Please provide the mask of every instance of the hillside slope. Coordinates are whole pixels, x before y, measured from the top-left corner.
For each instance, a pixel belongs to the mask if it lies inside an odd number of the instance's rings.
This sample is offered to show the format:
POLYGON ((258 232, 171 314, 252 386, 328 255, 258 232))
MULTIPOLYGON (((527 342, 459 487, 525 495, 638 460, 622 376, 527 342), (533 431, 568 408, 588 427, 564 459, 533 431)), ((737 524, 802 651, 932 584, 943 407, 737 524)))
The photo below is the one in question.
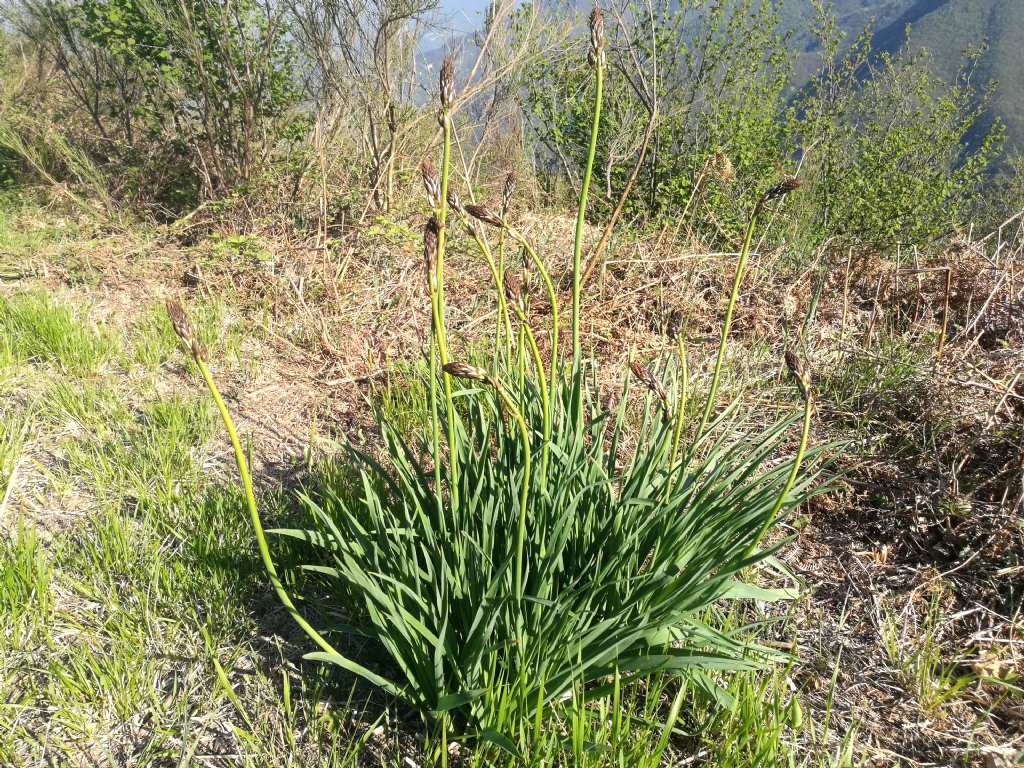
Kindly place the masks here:
MULTIPOLYGON (((1024 67, 1024 3, 1019 0, 834 0, 834 9, 841 27, 850 38, 871 23, 874 49, 895 52, 904 45, 907 26, 911 29, 910 43, 913 49, 924 48, 932 54, 936 70, 947 79, 955 79, 966 50, 985 45, 974 81, 978 86, 990 80, 998 83, 991 113, 1003 119, 1007 127, 1007 151, 1024 151, 1024 82, 1021 77, 1024 67)), ((814 11, 801 0, 790 0, 783 5, 784 23, 792 29, 806 29, 814 11)), ((798 41, 813 50, 813 41, 798 33, 798 41)))

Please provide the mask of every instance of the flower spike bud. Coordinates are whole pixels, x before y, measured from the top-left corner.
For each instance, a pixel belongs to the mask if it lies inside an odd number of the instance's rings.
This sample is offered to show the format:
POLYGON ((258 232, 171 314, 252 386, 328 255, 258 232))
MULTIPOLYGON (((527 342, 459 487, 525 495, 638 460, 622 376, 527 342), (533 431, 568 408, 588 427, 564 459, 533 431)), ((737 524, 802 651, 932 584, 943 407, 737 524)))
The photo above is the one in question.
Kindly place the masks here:
POLYGON ((503 282, 503 286, 506 300, 510 306, 516 307, 521 311, 525 312, 526 304, 526 291, 527 283, 510 272, 506 272, 503 282))
POLYGON ((426 192, 428 200, 432 207, 436 208, 440 205, 441 193, 441 187, 440 178, 436 168, 430 160, 426 158, 423 162, 420 169, 424 188, 426 192))
POLYGON ((515 190, 516 182, 516 177, 513 172, 509 172, 505 178, 502 192, 501 209, 503 217, 507 213, 511 205, 513 195, 515 190))
POLYGON ((802 182, 797 176, 789 176, 768 189, 764 196, 764 202, 768 202, 777 199, 781 198, 801 187, 802 182))
POLYGON ((589 19, 591 42, 590 50, 588 56, 591 66, 604 66, 604 52, 605 38, 603 14, 599 6, 595 5, 590 15, 589 19))
POLYGON ((432 215, 424 227, 423 244, 424 266, 426 275, 428 290, 431 294, 435 291, 435 271, 437 259, 438 244, 440 228, 437 219, 432 215))
POLYGON ((811 377, 793 351, 787 350, 784 356, 786 365, 790 373, 796 381, 802 396, 805 400, 809 397, 811 388, 811 377))
POLYGON ((486 382, 490 382, 490 377, 487 371, 482 368, 464 363, 458 362, 450 362, 443 366, 444 372, 456 378, 486 382))
POLYGON ((456 191, 450 186, 447 190, 446 198, 448 207, 455 212, 460 214, 464 213, 463 205, 456 191))
POLYGON ((637 361, 631 361, 629 365, 633 375, 653 393, 657 396, 663 410, 663 413, 667 416, 669 412, 669 408, 667 392, 661 382, 653 375, 649 369, 641 364, 637 361))
POLYGON ((449 52, 444 59, 440 71, 439 83, 440 89, 440 98, 442 110, 446 111, 450 110, 454 100, 454 66, 451 54, 449 52))
POLYGON ((484 205, 469 204, 465 204, 464 208, 466 213, 478 220, 482 222, 499 228, 504 226, 503 220, 484 205))
POLYGON ((189 319, 181 305, 175 301, 169 299, 165 305, 173 330, 197 361, 207 361, 206 351, 195 337, 189 319))

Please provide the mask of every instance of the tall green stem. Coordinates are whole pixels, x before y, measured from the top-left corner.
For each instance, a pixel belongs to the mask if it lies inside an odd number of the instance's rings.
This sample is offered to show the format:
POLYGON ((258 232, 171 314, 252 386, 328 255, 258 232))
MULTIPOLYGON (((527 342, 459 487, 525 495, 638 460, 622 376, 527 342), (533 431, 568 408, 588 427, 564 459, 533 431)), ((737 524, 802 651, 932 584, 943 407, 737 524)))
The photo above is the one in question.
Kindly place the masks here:
POLYGON ((749 255, 754 231, 763 203, 763 197, 755 205, 750 217, 739 257, 723 323, 721 337, 706 404, 696 434, 698 438, 703 434, 716 400, 721 376, 721 371, 726 351, 734 311, 749 255))
POLYGON ((495 343, 495 366, 498 361, 498 352, 500 348, 501 331, 503 326, 508 339, 511 339, 512 331, 504 293, 504 285, 503 274, 494 260, 486 240, 477 232, 476 228, 472 228, 471 233, 485 259, 495 285, 499 318, 497 323, 498 331, 495 343))
MULTIPOLYGON (((505 234, 504 227, 499 231, 497 249, 498 253, 497 264, 497 270, 500 277, 500 283, 498 287, 499 301, 499 311, 502 311, 505 327, 504 363, 507 367, 510 362, 511 347, 512 339, 508 321, 507 302, 505 302, 504 290, 505 268, 504 243, 505 234)), ((498 358, 498 351, 502 349, 502 320, 500 317, 496 325, 495 356, 495 365, 497 370, 498 358)))
POLYGON ((813 408, 813 397, 809 391, 804 398, 804 406, 801 437, 797 453, 794 459, 793 465, 784 486, 757 535, 752 542, 747 552, 747 558, 751 555, 774 521, 785 502, 786 498, 795 484, 808 445, 811 420, 813 408))
MULTIPOLYGON (((451 148, 451 120, 447 107, 443 111, 443 141, 442 164, 440 175, 440 196, 438 218, 439 227, 436 266, 436 299, 434 313, 434 330, 442 367, 449 362, 446 338, 444 312, 444 262, 447 234, 446 220, 447 214, 447 195, 451 148)), ((442 373, 442 380, 446 403, 447 430, 449 459, 449 478, 451 499, 453 512, 458 509, 457 447, 456 439, 455 416, 451 377, 446 373, 442 373)), ((436 464, 441 458, 439 454, 433 457, 436 464)))
POLYGON ((582 240, 588 193, 594 164, 602 104, 604 56, 598 56, 595 68, 596 80, 595 97, 588 153, 580 192, 575 233, 573 259, 572 327, 573 359, 573 367, 577 370, 581 357, 580 324, 581 261, 582 251, 582 240))
POLYGON ((550 385, 551 387, 550 398, 553 402, 556 397, 556 387, 558 374, 559 318, 559 307, 556 291, 552 280, 542 261, 524 235, 513 228, 507 227, 510 235, 520 243, 527 252, 542 278, 552 311, 551 346, 550 385))
POLYGON ((680 368, 680 385, 678 394, 674 429, 672 443, 673 447, 671 457, 670 472, 674 467, 678 456, 678 452, 687 401, 688 387, 688 372, 687 355, 683 331, 680 329, 678 337, 678 356, 680 368))
MULTIPOLYGON (((437 399, 437 348, 436 336, 432 336, 430 347, 430 396, 431 408, 432 448, 434 460, 434 490, 437 506, 437 515, 438 523, 442 531, 446 530, 446 526, 443 504, 441 472, 441 463, 439 459, 441 453, 440 438, 440 429, 437 399)), ((436 310, 436 301, 432 291, 432 305, 436 310)))
POLYGON ((543 363, 535 337, 528 323, 525 313, 517 306, 515 310, 525 335, 533 357, 538 379, 538 386, 541 396, 544 441, 542 447, 540 483, 542 489, 546 489, 547 468, 549 459, 549 448, 551 436, 550 402, 546 384, 543 363))

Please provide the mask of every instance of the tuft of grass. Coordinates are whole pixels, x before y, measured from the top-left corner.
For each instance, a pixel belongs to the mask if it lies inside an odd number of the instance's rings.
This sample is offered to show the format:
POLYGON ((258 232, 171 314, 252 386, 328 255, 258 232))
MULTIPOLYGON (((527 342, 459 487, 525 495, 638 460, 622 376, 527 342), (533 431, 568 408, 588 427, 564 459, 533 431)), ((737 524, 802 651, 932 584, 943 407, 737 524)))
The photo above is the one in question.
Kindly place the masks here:
POLYGON ((169 360, 177 348, 177 338, 165 313, 160 305, 154 305, 144 312, 141 319, 131 328, 128 362, 140 365, 147 372, 156 371, 169 360))
POLYGON ((37 292, 28 292, 0 298, 0 335, 9 338, 7 357, 14 363, 51 363, 74 375, 94 374, 118 352, 117 338, 102 327, 91 326, 76 317, 68 307, 57 304, 44 294, 37 292))
POLYGON ((51 599, 49 590, 52 568, 37 539, 34 529, 19 519, 11 537, 0 540, 0 620, 10 628, 29 615, 36 622, 45 622, 51 607, 51 599))
POLYGON ((8 505, 12 484, 25 439, 32 428, 35 416, 32 410, 24 411, 20 409, 0 407, 0 520, 2 520, 8 505))
POLYGON ((957 663, 946 658, 949 650, 941 636, 944 619, 942 604, 944 589, 940 586, 932 590, 921 615, 908 618, 906 612, 912 609, 914 603, 908 603, 902 614, 896 614, 880 605, 879 628, 882 647, 888 662, 896 672, 900 684, 915 700, 923 712, 930 716, 939 715, 946 704, 956 700, 962 691, 978 679, 976 675, 963 672, 957 663))
POLYGON ((65 400, 74 411, 82 424, 92 424, 97 430, 85 439, 73 441, 67 448, 67 459, 73 473, 91 478, 94 492, 102 499, 117 500, 144 509, 152 505, 161 506, 173 505, 180 497, 180 488, 197 482, 199 471, 192 458, 192 446, 203 444, 213 429, 212 412, 207 401, 201 398, 173 395, 145 404, 137 414, 132 414, 117 401, 99 400, 90 403, 70 397, 65 400))

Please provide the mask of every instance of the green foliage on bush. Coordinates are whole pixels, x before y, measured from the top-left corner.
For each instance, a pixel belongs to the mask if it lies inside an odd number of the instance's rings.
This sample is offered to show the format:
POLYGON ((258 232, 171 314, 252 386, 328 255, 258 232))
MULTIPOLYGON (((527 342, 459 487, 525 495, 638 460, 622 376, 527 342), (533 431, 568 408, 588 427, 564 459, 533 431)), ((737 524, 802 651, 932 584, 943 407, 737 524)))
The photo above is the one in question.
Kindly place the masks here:
MULTIPOLYGON (((785 40, 777 31, 778 17, 769 0, 744 0, 734 3, 709 3, 704 0, 662 1, 654 4, 652 15, 636 7, 610 30, 612 62, 600 131, 609 139, 600 147, 595 169, 600 185, 590 214, 598 218, 611 208, 628 175, 650 111, 657 107, 656 130, 627 211, 642 218, 678 215, 699 194, 705 194, 729 231, 738 235, 746 221, 740 212, 754 203, 757 190, 775 175, 772 163, 779 158, 784 126, 778 121, 778 109, 790 70, 785 40), (717 151, 726 153, 747 184, 726 192, 707 181, 706 163, 717 151)), ((568 49, 560 56, 536 61, 523 76, 524 101, 536 140, 544 147, 549 169, 567 173, 578 184, 572 170, 582 162, 589 133, 589 110, 585 85, 587 73, 576 50, 568 49)))
POLYGON ((803 175, 809 180, 806 203, 814 206, 816 217, 812 230, 818 241, 832 236, 885 248, 900 242, 918 244, 952 229, 967 218, 986 180, 986 171, 1001 150, 1002 128, 998 122, 983 132, 974 145, 967 142, 979 129, 992 90, 978 91, 972 83, 973 59, 967 58, 954 85, 947 85, 934 75, 927 52, 873 55, 866 31, 841 55, 833 21, 822 15, 819 20, 825 65, 822 73, 799 99, 789 117, 794 146, 806 152, 803 175))
POLYGON ((296 68, 296 54, 282 9, 247 0, 226 4, 201 0, 166 4, 151 0, 60 0, 41 5, 26 2, 24 10, 36 42, 51 52, 72 102, 86 115, 97 136, 90 153, 102 165, 113 163, 126 178, 120 182, 120 197, 155 198, 172 209, 195 204, 196 199, 222 195, 258 177, 277 145, 295 139, 300 82, 296 68))
MULTIPOLYGON (((775 167, 799 163, 808 188, 785 236, 809 251, 826 240, 851 241, 887 248, 898 242, 923 242, 962 223, 977 205, 1002 144, 1002 125, 984 123, 993 87, 975 85, 977 53, 968 53, 956 81, 950 85, 937 76, 928 52, 905 50, 896 55, 872 51, 868 30, 845 48, 834 17, 819 7, 813 32, 820 45, 820 67, 807 86, 794 93, 788 83, 796 56, 780 29, 778 10, 768 2, 711 3, 689 0, 656 4, 652 15, 636 10, 622 17, 616 28, 602 129, 615 138, 600 151, 596 168, 603 187, 589 213, 597 219, 614 205, 638 156, 644 122, 657 103, 657 127, 626 210, 638 221, 663 220, 700 235, 703 242, 735 242, 745 221, 738 213, 751 205, 775 167), (728 174, 721 173, 723 158, 728 158, 728 174)), ((571 53, 534 64, 522 82, 531 127, 551 173, 564 171, 582 156, 588 123, 582 72, 571 53)))

